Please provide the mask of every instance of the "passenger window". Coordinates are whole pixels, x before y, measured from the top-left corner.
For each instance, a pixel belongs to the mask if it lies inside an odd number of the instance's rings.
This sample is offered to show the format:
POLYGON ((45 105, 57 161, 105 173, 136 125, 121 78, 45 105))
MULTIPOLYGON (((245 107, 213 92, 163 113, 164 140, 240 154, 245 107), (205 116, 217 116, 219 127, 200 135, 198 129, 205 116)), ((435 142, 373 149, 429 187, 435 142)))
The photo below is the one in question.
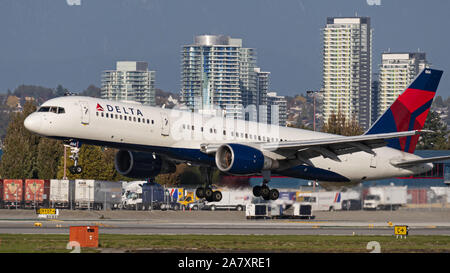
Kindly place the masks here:
POLYGON ((136 122, 136 117, 133 117, 133 121, 136 122))
POLYGON ((138 122, 141 122, 141 120, 142 119, 138 118, 138 122))
POLYGON ((109 118, 109 114, 107 112, 106 114, 106 118, 109 118))
POLYGON ((127 116, 124 116, 124 120, 127 120, 127 116))
POLYGON ((104 113, 102 111, 101 116, 102 117, 104 117, 104 113))

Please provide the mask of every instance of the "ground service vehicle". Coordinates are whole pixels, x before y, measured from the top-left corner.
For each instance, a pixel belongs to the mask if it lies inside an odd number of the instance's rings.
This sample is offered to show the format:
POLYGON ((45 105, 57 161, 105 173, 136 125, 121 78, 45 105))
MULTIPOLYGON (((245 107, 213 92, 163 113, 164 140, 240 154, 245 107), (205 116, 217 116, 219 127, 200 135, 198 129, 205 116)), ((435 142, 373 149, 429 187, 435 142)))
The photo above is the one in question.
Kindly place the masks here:
POLYGON ((222 199, 217 202, 211 202, 205 201, 205 209, 213 210, 220 209, 234 209, 240 211, 244 210, 247 204, 251 204, 253 198, 251 190, 222 190, 222 199))
POLYGON ((160 209, 165 200, 165 195, 164 188, 159 184, 152 182, 147 182, 142 185, 142 203, 144 210, 148 210, 149 208, 154 209, 160 209))
POLYGON ((142 185, 147 182, 143 181, 133 181, 131 182, 124 182, 122 186, 123 187, 122 200, 122 208, 126 209, 141 210, 142 208, 142 185))
POLYGON ((190 206, 190 204, 195 202, 199 200, 200 199, 196 197, 194 192, 186 192, 186 195, 180 199, 179 198, 178 203, 182 206, 180 207, 189 208, 190 206))
POLYGON ((384 187, 373 187, 369 188, 369 194, 364 198, 363 208, 366 209, 384 210, 389 209, 395 210, 407 203, 407 186, 388 186, 384 187))
POLYGON ((339 210, 342 208, 341 197, 341 193, 334 191, 322 191, 318 192, 312 192, 304 193, 300 192, 297 196, 297 202, 300 202, 300 204, 311 205, 312 211, 330 211, 339 210))

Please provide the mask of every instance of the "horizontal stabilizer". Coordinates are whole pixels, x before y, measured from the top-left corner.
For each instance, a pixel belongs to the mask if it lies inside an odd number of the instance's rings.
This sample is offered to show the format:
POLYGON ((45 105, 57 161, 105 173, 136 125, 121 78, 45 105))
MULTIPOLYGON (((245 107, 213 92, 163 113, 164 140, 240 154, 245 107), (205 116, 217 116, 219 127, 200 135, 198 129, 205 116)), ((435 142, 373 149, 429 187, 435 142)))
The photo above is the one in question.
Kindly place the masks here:
POLYGON ((412 166, 418 164, 435 162, 448 160, 450 159, 450 155, 448 156, 443 156, 427 158, 410 160, 404 160, 394 161, 390 163, 393 165, 399 167, 407 167, 412 166))

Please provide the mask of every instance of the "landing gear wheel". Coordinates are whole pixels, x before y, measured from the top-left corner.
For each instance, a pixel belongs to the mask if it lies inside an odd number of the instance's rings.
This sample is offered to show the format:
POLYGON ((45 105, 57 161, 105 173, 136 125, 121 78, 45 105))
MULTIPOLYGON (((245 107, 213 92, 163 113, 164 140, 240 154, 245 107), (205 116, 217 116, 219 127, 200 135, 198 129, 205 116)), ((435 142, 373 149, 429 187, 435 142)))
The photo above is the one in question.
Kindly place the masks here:
POLYGON ((264 185, 261 188, 261 195, 265 200, 269 200, 270 198, 269 199, 270 190, 268 186, 264 185))
POLYGON ((214 191, 213 194, 213 198, 214 202, 218 202, 221 201, 222 197, 222 193, 219 191, 214 191))
POLYGON ((75 172, 75 173, 79 174, 82 173, 82 167, 80 166, 74 166, 75 172))
POLYGON ((208 200, 208 198, 212 199, 213 194, 213 190, 211 188, 207 187, 207 189, 206 187, 204 191, 204 195, 208 200))
POLYGON ((261 195, 261 188, 263 187, 259 186, 254 186, 253 189, 253 195, 256 197, 260 197, 261 195))
POLYGON ((271 189, 269 192, 269 196, 270 200, 277 200, 279 197, 279 191, 276 189, 271 189))
POLYGON ((201 187, 200 187, 196 189, 196 196, 201 199, 202 198, 206 197, 205 196, 205 188, 201 187))

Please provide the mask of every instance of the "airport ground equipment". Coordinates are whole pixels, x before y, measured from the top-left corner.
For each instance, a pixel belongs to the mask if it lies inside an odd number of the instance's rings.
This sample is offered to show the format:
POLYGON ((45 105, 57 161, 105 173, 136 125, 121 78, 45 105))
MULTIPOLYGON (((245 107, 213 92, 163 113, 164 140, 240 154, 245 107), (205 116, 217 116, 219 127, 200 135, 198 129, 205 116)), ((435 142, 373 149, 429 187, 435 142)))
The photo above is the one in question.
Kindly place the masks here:
POLYGON ((164 189, 160 184, 152 182, 147 182, 142 185, 142 202, 143 208, 144 210, 153 209, 160 209, 165 200, 164 191, 164 189))
POLYGON ((270 205, 269 205, 265 203, 263 204, 247 204, 246 207, 246 218, 249 219, 266 219, 270 217, 270 205))
POLYGON ((75 199, 75 180, 66 180, 50 179, 50 191, 49 206, 53 208, 69 208, 71 209, 75 207, 73 203, 75 199))
POLYGON ((407 203, 407 186, 388 186, 384 187, 373 187, 369 188, 368 194, 364 200, 363 208, 366 209, 384 210, 389 209, 395 210, 407 203))
POLYGON ((362 208, 362 200, 358 199, 347 199, 342 201, 342 210, 361 210, 362 208))
POLYGON ((293 216, 294 218, 309 219, 314 219, 315 217, 313 214, 312 206, 308 204, 295 203, 293 206, 293 216))
POLYGON ((178 200, 178 203, 182 206, 180 207, 189 208, 192 207, 189 205, 195 202, 199 201, 199 199, 195 194, 195 193, 191 191, 187 191, 189 192, 186 192, 185 196, 178 200))
POLYGON ((278 219, 283 218, 283 205, 276 204, 272 203, 271 205, 270 203, 270 217, 273 219, 278 219))
POLYGON ((253 196, 251 191, 247 189, 247 190, 221 190, 222 195, 222 199, 219 201, 214 201, 212 202, 206 201, 205 208, 210 210, 223 209, 231 209, 241 211, 245 209, 246 205, 252 203, 253 196))
POLYGON ((98 247, 99 231, 98 226, 70 226, 70 233, 69 238, 70 242, 78 242, 80 247, 98 247))
POLYGON ((205 201, 202 199, 200 199, 196 201, 189 204, 188 207, 191 210, 200 210, 205 209, 205 201))
POLYGON ((330 211, 341 210, 342 206, 342 196, 341 192, 337 191, 321 191, 317 192, 298 192, 296 201, 304 204, 311 205, 312 211, 330 211))
POLYGON ((122 193, 122 201, 121 208, 125 209, 140 210, 142 209, 142 187, 144 183, 147 183, 144 181, 134 181, 130 182, 124 182, 122 185, 123 192, 122 193))
POLYGON ((105 209, 111 209, 118 208, 121 203, 122 189, 122 182, 99 181, 91 180, 83 180, 75 180, 75 207, 81 209, 92 209, 96 210, 105 209))

